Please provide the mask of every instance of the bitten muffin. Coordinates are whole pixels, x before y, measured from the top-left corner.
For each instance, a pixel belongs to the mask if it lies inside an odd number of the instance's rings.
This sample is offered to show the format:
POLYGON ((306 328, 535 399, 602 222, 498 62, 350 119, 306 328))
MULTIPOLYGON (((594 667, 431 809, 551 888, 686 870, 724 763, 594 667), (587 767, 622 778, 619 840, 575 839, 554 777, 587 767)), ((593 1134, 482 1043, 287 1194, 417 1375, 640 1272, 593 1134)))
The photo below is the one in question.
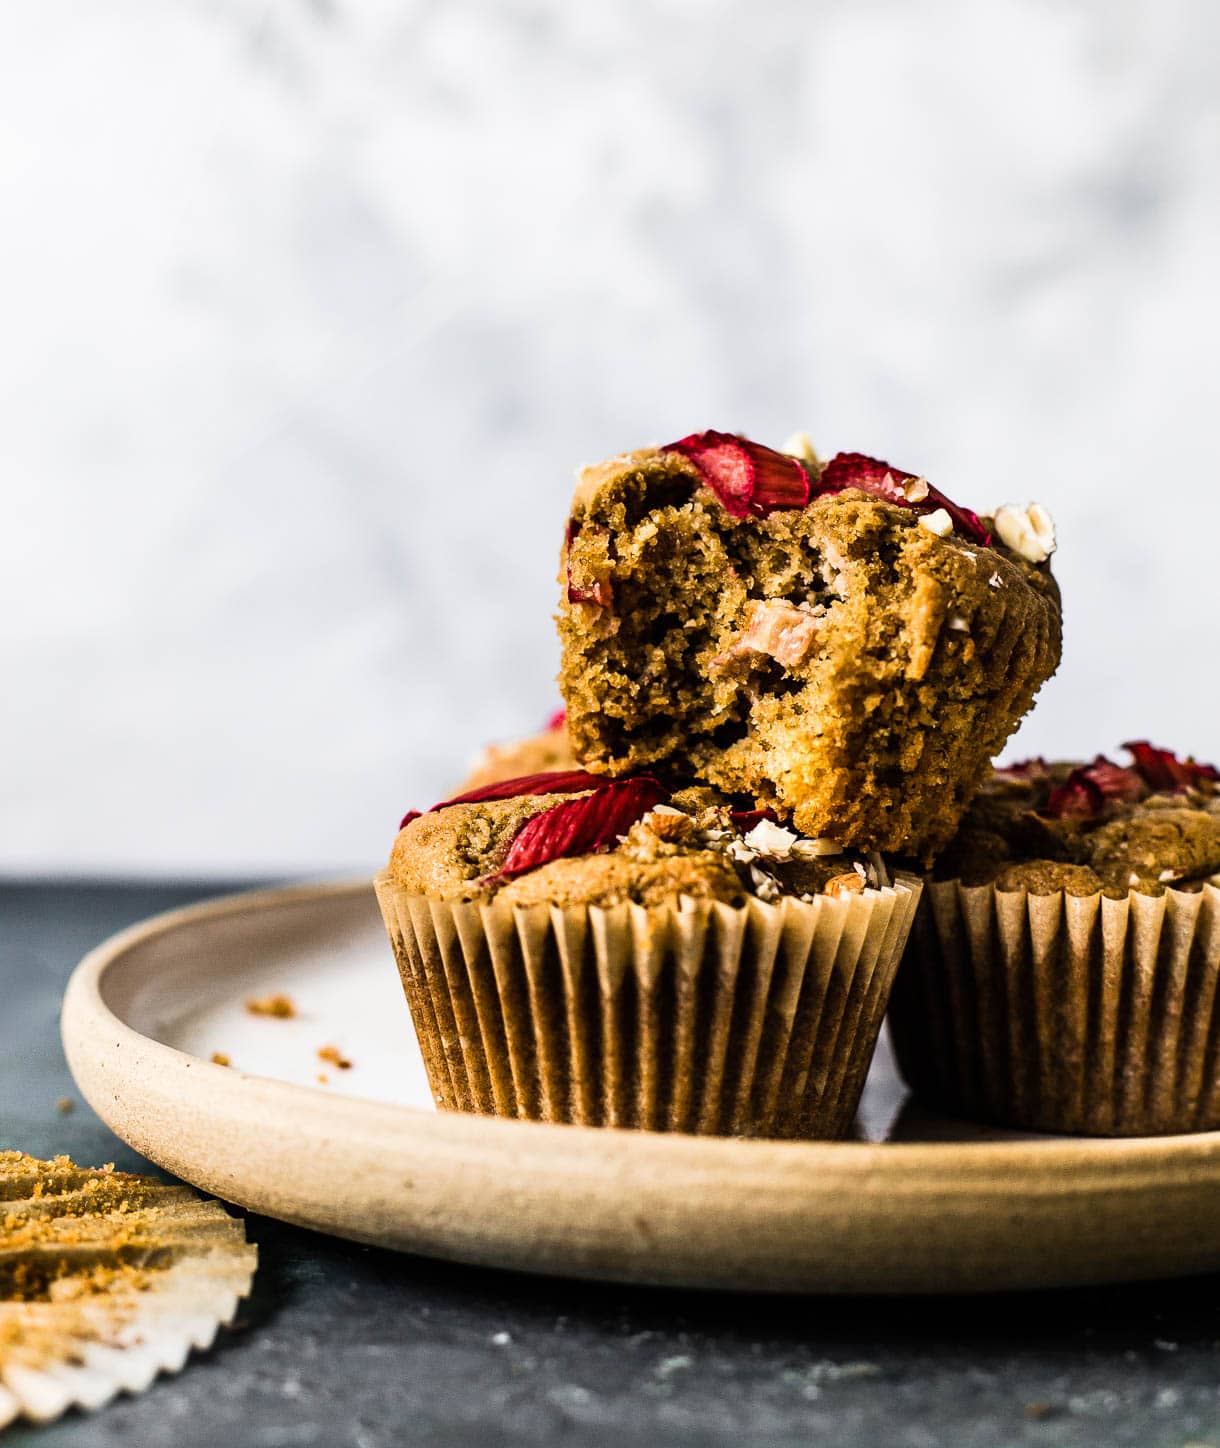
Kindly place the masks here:
POLYGON ((583 471, 572 507, 561 571, 562 690, 573 752, 586 767, 614 776, 651 768, 769 805, 804 834, 928 858, 949 838, 994 757, 1060 660, 1060 598, 1047 561, 1055 541, 1045 509, 1000 509, 993 521, 959 508, 925 480, 857 454, 840 454, 823 467, 807 447, 798 458, 720 433, 704 433, 666 447, 627 454, 583 471))
POLYGON ((1037 1130, 1114 1135, 1155 1134, 1220 1128, 1220 1016, 1213 1020, 1220 965, 1220 776, 1214 768, 1137 740, 1129 768, 1099 755, 1090 765, 1035 760, 998 771, 971 806, 956 837, 936 865, 890 1001, 891 1032, 901 1072, 916 1094, 956 1114, 1037 1130))
POLYGON ((889 881, 881 856, 847 852, 828 839, 801 837, 761 811, 740 811, 708 787, 669 791, 651 776, 614 780, 566 770, 490 785, 405 820, 377 890, 436 1101, 442 1107, 543 1120, 753 1136, 839 1136, 851 1125, 920 888, 916 880, 889 881))

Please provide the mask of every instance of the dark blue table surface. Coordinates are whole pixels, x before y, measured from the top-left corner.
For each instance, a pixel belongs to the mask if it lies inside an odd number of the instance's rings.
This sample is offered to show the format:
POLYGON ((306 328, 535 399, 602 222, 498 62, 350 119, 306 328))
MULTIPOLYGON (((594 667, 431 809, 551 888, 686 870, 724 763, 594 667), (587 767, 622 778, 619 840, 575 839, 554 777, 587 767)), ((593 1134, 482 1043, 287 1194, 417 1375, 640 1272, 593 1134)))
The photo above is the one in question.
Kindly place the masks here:
MULTIPOLYGON (((3 1435, 3 1448, 111 1448, 323 1445, 379 1448, 383 1445, 725 1445, 992 1448, 996 1445, 1136 1445, 1140 1448, 1220 1448, 1220 1278, 1010 1297, 866 1300, 739 1297, 591 1286, 464 1268, 375 1251, 249 1216, 262 1259, 255 1294, 216 1349, 137 1399, 122 1399, 92 1418, 72 1416, 46 1429, 13 1428, 3 1435)), ((60 1050, 57 1017, 62 990, 75 961, 104 936, 142 917, 216 892, 222 887, 51 883, 0 885, 0 1147, 144 1170, 149 1166, 115 1139, 78 1097, 70 1114, 58 1110, 60 1097, 76 1096, 60 1050)))

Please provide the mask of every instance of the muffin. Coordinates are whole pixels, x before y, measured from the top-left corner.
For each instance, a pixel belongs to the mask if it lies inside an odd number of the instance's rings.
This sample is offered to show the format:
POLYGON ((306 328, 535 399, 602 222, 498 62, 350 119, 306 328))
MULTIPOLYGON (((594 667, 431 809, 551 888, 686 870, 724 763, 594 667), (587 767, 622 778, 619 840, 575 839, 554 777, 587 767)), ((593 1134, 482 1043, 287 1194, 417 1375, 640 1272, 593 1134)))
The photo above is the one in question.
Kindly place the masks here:
POLYGON ((561 683, 572 750, 583 766, 614 777, 651 769, 757 800, 808 836, 829 836, 853 848, 903 851, 927 859, 948 840, 996 754, 1060 660, 1060 594, 1048 567, 1054 528, 1042 507, 1004 508, 985 520, 951 502, 924 479, 858 454, 840 454, 823 466, 807 445, 794 457, 724 433, 704 433, 584 469, 571 510, 561 571, 561 683))
POLYGON ((1220 1128, 1220 1023, 1212 1024, 1220 962, 1220 776, 1214 768, 1137 740, 1129 767, 1099 756, 1090 764, 1027 763, 998 771, 971 806, 928 886, 891 1000, 890 1029, 900 1070, 915 1093, 952 1113, 1025 1129, 1109 1135, 1159 1134, 1220 1128))
POLYGON ((443 1108, 548 1121, 717 1134, 786 1137, 840 1137, 851 1125, 920 890, 918 879, 889 880, 881 857, 845 851, 833 841, 800 836, 760 810, 741 811, 708 787, 669 791, 650 775, 607 780, 577 770, 488 785, 405 820, 376 888, 436 1101, 443 1108))

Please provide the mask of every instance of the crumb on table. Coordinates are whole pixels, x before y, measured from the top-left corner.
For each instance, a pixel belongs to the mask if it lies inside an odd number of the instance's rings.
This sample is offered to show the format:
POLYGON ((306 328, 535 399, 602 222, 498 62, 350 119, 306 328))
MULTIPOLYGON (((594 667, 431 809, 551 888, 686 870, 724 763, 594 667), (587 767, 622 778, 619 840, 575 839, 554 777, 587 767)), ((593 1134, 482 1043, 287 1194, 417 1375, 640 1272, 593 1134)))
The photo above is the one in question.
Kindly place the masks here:
POLYGON ((273 993, 265 996, 246 999, 245 1007, 249 1014, 279 1018, 294 1018, 297 1014, 297 1008, 292 998, 284 993, 273 993))
POLYGON ((57 1111, 61 1114, 69 1114, 74 1110, 75 1104, 73 1098, 66 1096, 62 1096, 57 1100, 56 1107, 57 1111))
POLYGON ((352 1061, 344 1056, 335 1045, 326 1045, 319 1049, 317 1054, 320 1059, 333 1065, 341 1070, 349 1070, 352 1066, 352 1061))
POLYGON ((223 1067, 227 1067, 231 1066, 231 1059, 227 1052, 217 1051, 212 1053, 211 1058, 212 1063, 223 1067))

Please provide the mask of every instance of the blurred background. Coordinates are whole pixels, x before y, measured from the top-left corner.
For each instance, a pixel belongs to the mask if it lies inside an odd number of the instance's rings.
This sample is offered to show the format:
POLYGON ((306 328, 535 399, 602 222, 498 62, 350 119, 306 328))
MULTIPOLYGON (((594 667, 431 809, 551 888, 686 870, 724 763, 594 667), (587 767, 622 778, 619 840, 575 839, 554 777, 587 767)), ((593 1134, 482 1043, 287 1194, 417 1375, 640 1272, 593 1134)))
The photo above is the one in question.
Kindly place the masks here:
POLYGON ((1058 518, 1067 637, 1062 669, 1008 753, 1091 753, 1137 735, 1209 757, 1220 754, 1214 444, 1220 256, 1220 9, 1205 0, 1151 5, 1134 0, 855 0, 631 0, 611 6, 548 0, 113 0, 43 0, 0 16, 0 863, 7 873, 222 875, 377 868, 403 811, 438 799, 486 741, 532 730, 555 708, 554 573, 575 465, 710 426, 778 443, 799 427, 826 453, 860 449, 920 472, 968 506, 1041 499, 1058 518))

